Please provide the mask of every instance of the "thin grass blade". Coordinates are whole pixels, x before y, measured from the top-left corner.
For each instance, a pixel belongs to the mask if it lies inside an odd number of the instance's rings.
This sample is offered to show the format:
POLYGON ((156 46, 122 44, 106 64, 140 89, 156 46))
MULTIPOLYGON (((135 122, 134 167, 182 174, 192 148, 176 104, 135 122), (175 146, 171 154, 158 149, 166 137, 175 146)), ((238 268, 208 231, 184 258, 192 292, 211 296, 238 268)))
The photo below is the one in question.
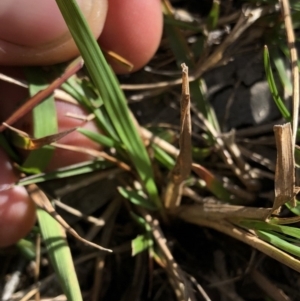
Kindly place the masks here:
POLYGON ((276 104, 280 112, 285 119, 287 121, 291 121, 291 115, 287 108, 286 107, 282 99, 279 94, 274 78, 271 66, 268 48, 265 45, 264 52, 264 65, 267 79, 271 93, 276 104))
POLYGON ((135 167, 145 188, 151 199, 158 208, 162 208, 154 178, 150 160, 142 141, 130 115, 126 100, 124 95, 120 88, 117 80, 111 69, 108 65, 95 39, 92 35, 87 23, 79 9, 75 0, 56 0, 57 3, 68 26, 74 40, 85 62, 86 67, 92 80, 100 93, 106 110, 120 139, 126 148, 128 155, 135 167))
MULTIPOLYGON (((50 258, 64 293, 70 301, 81 301, 82 299, 79 285, 74 267, 70 250, 66 240, 64 231, 61 226, 49 214, 42 210, 38 209, 37 211, 38 219, 43 238, 50 258)), ((56 111, 53 97, 49 97, 33 109, 34 136, 37 138, 57 133, 57 126, 56 111)), ((23 166, 25 168, 40 172, 47 166, 53 151, 52 147, 44 147, 40 149, 32 151, 23 166)), ((27 73, 29 77, 29 82, 34 82, 35 84, 30 84, 29 89, 31 94, 36 94, 37 91, 45 89, 45 84, 42 82, 43 76, 39 73, 29 71, 27 73)))
POLYGON ((138 206, 140 206, 146 209, 151 210, 155 210, 156 208, 152 203, 139 193, 136 191, 126 189, 122 187, 119 187, 118 190, 121 195, 132 203, 138 206))
POLYGON ((73 301, 81 301, 82 299, 81 293, 72 258, 71 252, 65 237, 65 233, 62 227, 46 212, 44 210, 38 209, 37 212, 41 230, 48 253, 57 276, 60 284, 68 300, 73 301))
POLYGON ((132 252, 132 256, 134 256, 148 249, 153 246, 154 243, 149 234, 145 234, 137 236, 135 239, 134 238, 131 242, 132 252))
POLYGON ((284 251, 294 255, 295 256, 300 257, 300 250, 299 246, 297 246, 288 242, 285 240, 283 240, 276 235, 265 231, 257 230, 256 232, 259 238, 264 239, 262 240, 266 241, 280 249, 284 251))
POLYGON ((31 184, 41 183, 47 181, 57 179, 61 179, 74 176, 81 175, 99 170, 103 170, 109 168, 113 166, 113 164, 107 161, 101 160, 92 160, 94 161, 89 161, 77 164, 71 165, 70 166, 58 169, 52 172, 36 174, 20 179, 17 185, 25 186, 31 184))

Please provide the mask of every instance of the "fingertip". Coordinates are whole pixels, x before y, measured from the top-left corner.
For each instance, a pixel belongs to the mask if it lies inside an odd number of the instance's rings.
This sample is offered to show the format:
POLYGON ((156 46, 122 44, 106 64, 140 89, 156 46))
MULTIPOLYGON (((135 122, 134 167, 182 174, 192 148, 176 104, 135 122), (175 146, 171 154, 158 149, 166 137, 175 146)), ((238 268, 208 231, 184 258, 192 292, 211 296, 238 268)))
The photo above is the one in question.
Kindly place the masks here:
MULTIPOLYGON (((32 0, 23 1, 11 0, 2 0, 0 3, 0 50, 0 65, 47 65, 54 64, 68 60, 79 54, 78 50, 68 30, 55 1, 51 0, 38 1, 32 0)), ((77 2, 88 22, 94 36, 98 37, 101 33, 106 16, 107 8, 107 0, 81 0, 77 2)))
POLYGON ((0 168, 1 172, 0 177, 0 247, 6 247, 15 243, 20 239, 27 235, 33 226, 36 220, 35 211, 35 206, 29 197, 25 188, 20 186, 12 186, 18 180, 11 164, 6 155, 1 149, 0 151, 0 168))
MULTIPOLYGON (((102 32, 98 40, 100 46, 107 50, 113 51, 133 64, 134 66, 131 72, 136 71, 144 66, 154 55, 159 45, 161 38, 163 25, 163 21, 161 8, 161 4, 159 0, 150 0, 146 1, 134 0, 129 1, 119 0, 110 0, 106 21, 102 32)), ((128 69, 108 58, 115 72, 120 74, 124 73, 128 73, 128 69)))

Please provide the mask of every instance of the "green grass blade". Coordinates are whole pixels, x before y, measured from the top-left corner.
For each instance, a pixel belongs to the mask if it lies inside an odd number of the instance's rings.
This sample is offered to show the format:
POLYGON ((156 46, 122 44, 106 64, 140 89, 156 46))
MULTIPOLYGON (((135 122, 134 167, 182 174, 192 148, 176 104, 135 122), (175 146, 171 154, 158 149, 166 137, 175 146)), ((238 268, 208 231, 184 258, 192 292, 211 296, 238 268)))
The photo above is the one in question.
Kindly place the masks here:
POLYGON ((18 241, 16 245, 19 250, 24 257, 28 260, 32 261, 36 259, 36 249, 35 244, 32 243, 32 242, 25 239, 22 239, 18 241))
POLYGON ((137 236, 135 239, 134 238, 131 242, 132 252, 132 256, 134 256, 148 249, 153 246, 154 243, 149 234, 145 234, 137 236))
POLYGON ((170 156, 170 155, 154 144, 151 146, 154 151, 154 155, 157 160, 165 167, 170 170, 174 168, 176 162, 174 158, 170 156))
POLYGON ((132 203, 138 206, 140 206, 146 209, 150 210, 154 210, 157 208, 143 196, 136 191, 126 189, 122 187, 119 187, 118 190, 121 195, 132 203))
POLYGON ((245 220, 240 222, 241 225, 250 228, 257 230, 261 230, 270 231, 276 232, 291 236, 299 239, 300 237, 300 230, 299 228, 281 225, 259 221, 253 220, 245 220))
POLYGON ((52 218, 49 214, 42 210, 38 208, 37 212, 41 230, 48 253, 51 260, 52 264, 64 293, 69 301, 81 301, 82 299, 81 293, 77 278, 76 273, 73 262, 71 252, 66 240, 64 231, 58 222, 52 218))
MULTIPOLYGON (((43 238, 50 258, 57 275, 60 280, 60 284, 64 293, 70 301, 81 301, 82 299, 79 285, 75 271, 70 250, 66 241, 64 231, 61 226, 49 214, 39 208, 37 211, 38 220, 43 238)), ((33 114, 34 136, 37 138, 56 133, 57 131, 56 109, 53 97, 49 97, 33 109, 33 114)), ((49 161, 51 158, 53 149, 50 147, 44 147, 31 153, 23 166, 30 170, 41 171, 47 166, 49 161)), ((41 89, 45 88, 45 84, 43 82, 43 77, 41 73, 37 68, 33 70, 28 70, 27 74, 30 82, 29 89, 31 95, 36 93, 41 89)))
POLYGON ((174 19, 169 18, 165 16, 164 17, 164 24, 166 24, 170 25, 175 26, 180 29, 188 30, 192 31, 196 33, 200 33, 204 31, 203 30, 201 27, 200 29, 198 24, 194 24, 190 22, 174 19))
POLYGON ((95 142, 96 142, 103 146, 108 147, 112 147, 118 149, 122 149, 122 145, 117 141, 115 141, 109 137, 105 135, 98 133, 82 128, 78 128, 77 131, 95 142))
POLYGON ((151 229, 149 225, 144 218, 138 215, 132 211, 130 211, 130 214, 133 220, 140 226, 145 229, 147 230, 145 231, 151 231, 151 229))
POLYGON ((213 3, 212 7, 209 14, 207 18, 207 24, 208 30, 212 30, 216 28, 219 19, 220 7, 220 1, 218 0, 214 0, 213 3))
POLYGON ((167 7, 164 6, 164 18, 167 22, 164 25, 169 41, 172 50, 177 61, 177 65, 180 67, 182 63, 188 64, 190 68, 193 63, 192 56, 192 54, 186 42, 184 37, 180 32, 177 26, 173 24, 174 18, 172 14, 167 7))
MULTIPOLYGON (((169 22, 164 25, 169 41, 170 41, 170 45, 176 59, 178 67, 184 62, 189 68, 195 67, 195 63, 192 57, 191 49, 189 47, 183 35, 179 29, 175 26, 171 24, 173 22, 169 22)), ((206 99, 202 90, 202 83, 200 79, 196 81, 190 82, 190 87, 191 99, 196 105, 198 109, 205 117, 214 127, 215 129, 219 130, 218 122, 212 109, 206 99)), ((173 13, 169 9, 167 6, 164 6, 164 11, 165 19, 174 19, 173 13)))
POLYGON ((101 130, 105 132, 111 138, 116 141, 120 140, 107 115, 103 111, 103 100, 98 95, 94 98, 87 98, 92 93, 88 93, 87 90, 82 87, 75 76, 69 78, 67 82, 62 85, 62 87, 65 91, 71 95, 85 108, 95 115, 95 121, 101 130))
MULTIPOLYGON (((44 136, 53 134, 57 132, 56 109, 53 96, 50 96, 33 109, 33 117, 34 131, 33 135, 36 139, 44 136)), ((31 152, 22 166, 22 170, 28 173, 40 173, 45 169, 49 162, 52 156, 53 152, 53 147, 46 146, 41 149, 35 150, 31 152)), ((45 89, 48 86, 45 83, 43 74, 39 68, 33 68, 31 69, 27 68, 25 73, 29 83, 29 92, 31 96, 35 95, 41 90, 45 89)))
POLYGON ((193 147, 192 152, 194 160, 200 163, 201 162, 202 162, 210 156, 212 152, 210 148, 205 148, 193 147))
POLYGON ((94 84, 99 91, 103 101, 106 110, 114 127, 126 149, 129 157, 134 165, 146 190, 152 200, 158 208, 162 208, 154 178, 150 160, 142 141, 133 122, 129 112, 125 97, 119 86, 116 78, 111 69, 108 65, 95 39, 92 35, 87 23, 79 9, 75 0, 57 0, 57 3, 68 26, 74 40, 85 62, 86 67, 94 84))
POLYGON ((258 230, 256 232, 259 238, 264 239, 262 240, 266 241, 280 249, 285 251, 298 257, 300 257, 300 250, 299 246, 297 246, 286 241, 280 238, 274 234, 264 231, 258 230))
POLYGON ((291 115, 280 96, 275 82, 271 66, 268 48, 265 45, 264 52, 264 65, 267 79, 271 93, 276 104, 279 110, 282 115, 286 120, 287 121, 291 121, 291 115))
POLYGON ((273 60, 274 66, 275 66, 281 82, 283 86, 288 92, 291 96, 292 94, 292 85, 290 79, 289 79, 286 71, 286 67, 284 62, 283 57, 276 48, 273 48, 271 52, 272 62, 273 60))
POLYGON ((299 241, 299 239, 298 238, 294 238, 287 236, 283 234, 277 233, 279 232, 274 232, 270 231, 269 233, 273 234, 277 236, 279 238, 295 245, 297 245, 299 241))
POLYGON ((204 167, 198 164, 193 164, 192 169, 205 183, 206 184, 206 188, 212 193, 219 199, 224 202, 227 202, 232 204, 239 203, 239 200, 233 197, 231 193, 225 188, 223 183, 214 175, 208 170, 204 167))
POLYGON ((285 204, 286 207, 292 212, 296 215, 300 216, 300 201, 298 200, 296 200, 296 205, 295 207, 291 206, 288 202, 286 203, 285 204))
POLYGON ((84 174, 93 172, 99 170, 103 170, 108 168, 114 166, 113 164, 107 161, 99 160, 95 160, 91 161, 88 161, 81 163, 76 164, 66 167, 58 169, 52 172, 36 174, 22 179, 16 184, 24 186, 35 183, 39 183, 55 179, 60 179, 84 174))
MULTIPOLYGON (((300 150, 297 148, 295 148, 295 152, 294 152, 296 167, 298 170, 300 167, 300 150)), ((297 139, 299 139, 300 137, 300 130, 298 127, 297 134, 297 139)))

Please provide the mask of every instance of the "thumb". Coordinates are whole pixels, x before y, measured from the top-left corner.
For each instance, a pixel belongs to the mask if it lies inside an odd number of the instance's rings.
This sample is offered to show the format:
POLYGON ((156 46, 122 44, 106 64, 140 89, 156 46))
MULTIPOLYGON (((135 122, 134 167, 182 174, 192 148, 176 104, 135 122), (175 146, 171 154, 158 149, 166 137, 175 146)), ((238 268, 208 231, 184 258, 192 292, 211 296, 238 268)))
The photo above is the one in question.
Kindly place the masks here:
MULTIPOLYGON (((55 1, 51 0, 38 1, 34 0, 21 1, 15 0, 0 0, 0 65, 38 65, 53 64, 67 60, 77 55, 78 51, 76 46, 72 39, 55 1)), ((78 0, 78 3, 90 26, 95 37, 98 37, 102 31, 107 11, 107 0, 78 0)))

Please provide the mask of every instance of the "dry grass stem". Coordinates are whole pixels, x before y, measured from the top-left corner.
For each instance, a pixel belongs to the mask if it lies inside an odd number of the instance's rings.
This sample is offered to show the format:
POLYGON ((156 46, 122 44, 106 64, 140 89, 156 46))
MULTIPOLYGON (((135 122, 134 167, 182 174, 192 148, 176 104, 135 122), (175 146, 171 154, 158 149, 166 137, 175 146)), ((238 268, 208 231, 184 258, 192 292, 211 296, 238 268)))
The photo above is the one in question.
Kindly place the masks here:
POLYGON ((274 126, 274 130, 277 150, 277 156, 275 176, 275 198, 273 206, 273 211, 277 211, 281 206, 288 202, 294 207, 296 206, 295 195, 296 195, 295 186, 295 168, 293 146, 291 123, 287 123, 283 125, 278 125, 274 126))
MULTIPOLYGON (((48 87, 43 90, 39 91, 39 92, 29 99, 20 107, 14 112, 10 116, 10 117, 5 120, 5 123, 9 125, 13 124, 22 117, 28 113, 38 104, 53 93, 53 91, 62 85, 67 79, 73 75, 82 68, 83 64, 82 58, 77 58, 71 63, 69 65, 65 70, 63 74, 52 82, 48 87)), ((0 133, 7 128, 3 123, 0 127, 0 133)))
MULTIPOLYGON (((144 139, 148 140, 155 144, 174 157, 177 157, 179 153, 179 150, 174 146, 166 141, 155 135, 145 128, 141 127, 140 130, 141 134, 143 138, 144 139)), ((249 202, 253 202, 254 198, 254 196, 245 190, 236 185, 231 184, 230 180, 227 178, 223 177, 223 179, 224 187, 230 191, 232 193, 242 199, 244 199, 248 201, 249 202)), ((198 164, 192 163, 192 166, 198 166, 198 164)))
MULTIPOLYGON (((41 256, 41 236, 42 235, 38 234, 36 240, 36 256, 34 274, 34 279, 37 290, 38 288, 38 282, 40 275, 41 256)), ((35 299, 37 300, 40 300, 40 292, 38 289, 35 295, 35 299)))
MULTIPOLYGON (((53 92, 55 98, 66 102, 71 103, 75 105, 79 105, 77 100, 74 98, 68 93, 60 89, 55 89, 53 92)), ((28 89, 28 85, 27 81, 16 78, 0 73, 0 80, 4 81, 11 84, 28 89)))
POLYGON ((93 217, 94 216, 87 216, 85 215, 80 211, 66 204, 61 202, 62 201, 55 200, 54 202, 56 206, 71 214, 87 221, 97 226, 103 227, 105 225, 105 221, 101 219, 93 217))
POLYGON ((274 284, 266 277, 260 272, 256 269, 251 270, 251 274, 253 281, 275 301, 292 301, 283 291, 274 284))
POLYGON ((187 222, 197 225, 211 228, 230 236, 247 244, 253 247, 269 256, 278 261, 288 266, 296 271, 300 272, 300 261, 294 257, 282 251, 276 247, 260 239, 255 235, 236 226, 224 220, 213 220, 204 218, 200 218, 189 214, 184 211, 180 211, 177 216, 187 222))
POLYGON ((51 203, 47 197, 42 190, 39 189, 37 185, 33 184, 31 184, 27 186, 27 190, 31 198, 38 207, 44 210, 50 215, 69 233, 77 239, 82 242, 100 250, 105 251, 111 252, 111 250, 106 248, 104 248, 96 244, 86 240, 79 235, 73 228, 69 226, 61 216, 56 212, 51 203))
POLYGON ((177 157, 179 154, 179 149, 178 149, 174 146, 168 142, 161 138, 155 135, 147 129, 143 127, 141 127, 140 130, 142 137, 145 140, 149 140, 150 142, 155 144, 166 152, 174 157, 177 157))
POLYGON ((265 220, 271 214, 272 210, 271 208, 260 208, 244 206, 240 206, 223 204, 196 204, 192 205, 184 205, 179 207, 170 212, 175 215, 179 214, 184 211, 186 215, 195 218, 203 219, 204 218, 212 220, 231 219, 250 219, 265 220))
MULTIPOLYGON (((101 292, 104 289, 103 284, 104 273, 105 261, 107 253, 102 252, 101 251, 96 258, 95 266, 94 279, 94 284, 92 290, 91 296, 91 300, 94 301, 100 300, 101 292)), ((100 241, 100 244, 104 246, 108 246, 111 239, 112 231, 114 224, 116 215, 118 211, 119 210, 115 210, 113 216, 109 216, 112 217, 107 221, 107 225, 106 229, 102 233, 100 241)))
POLYGON ((115 164, 120 168, 126 171, 131 171, 131 167, 125 163, 119 160, 114 157, 107 154, 106 152, 89 149, 82 147, 69 145, 56 143, 54 143, 50 144, 58 148, 65 149, 76 152, 84 153, 94 157, 97 158, 102 158, 110 162, 115 164))
MULTIPOLYGON (((243 166, 244 170, 238 167, 233 158, 231 154, 228 150, 225 143, 223 138, 204 116, 201 112, 199 112, 192 104, 191 109, 203 123, 206 128, 211 134, 211 135, 215 141, 215 145, 214 146, 217 150, 219 154, 222 159, 239 179, 240 179, 249 190, 250 191, 255 190, 256 184, 253 180, 248 172, 245 172, 246 168, 246 164, 240 164, 243 166)), ((241 151, 236 151, 232 154, 239 154, 241 151)), ((242 158, 235 158, 236 160, 241 162, 242 158)), ((233 143, 230 144, 233 145, 233 143)))
POLYGON ((167 241, 161 229, 160 228, 158 220, 153 219, 151 215, 147 214, 143 214, 145 219, 150 226, 152 231, 152 234, 167 264, 165 268, 169 276, 170 282, 173 287, 178 301, 195 301, 196 299, 193 291, 190 286, 190 284, 186 277, 185 273, 182 271, 180 267, 176 262, 167 244, 167 241))
POLYGON ((95 173, 89 175, 85 175, 85 176, 84 180, 80 179, 78 181, 74 181, 73 180, 72 185, 68 185, 54 190, 54 195, 61 198, 62 197, 70 193, 80 189, 84 187, 86 187, 94 183, 110 177, 112 178, 123 172, 123 170, 118 168, 110 168, 112 169, 105 170, 95 173))
POLYGON ((182 63, 182 86, 181 109, 180 134, 179 143, 180 151, 177 157, 176 163, 173 169, 170 174, 170 179, 165 191, 164 196, 164 204, 166 208, 171 208, 175 207, 179 205, 181 199, 183 182, 187 179, 191 171, 192 155, 191 134, 192 130, 191 126, 190 103, 190 98, 188 76, 188 69, 186 65, 182 63))
POLYGON ((69 112, 64 115, 67 117, 68 117, 79 120, 86 122, 92 121, 95 117, 96 116, 92 113, 88 115, 80 115, 69 112))
MULTIPOLYGON (((115 199, 111 201, 106 209, 101 215, 98 219, 104 221, 105 226, 110 220, 114 220, 116 214, 119 210, 121 205, 121 202, 119 198, 115 198, 115 199)), ((102 226, 100 225, 96 225, 95 223, 88 232, 85 237, 85 239, 90 241, 93 240, 102 228, 102 226)))
MULTIPOLYGON (((240 145, 239 146, 239 150, 240 150, 242 155, 248 158, 254 162, 258 163, 263 166, 267 167, 270 171, 274 172, 276 167, 276 166, 273 161, 268 158, 261 155, 257 153, 252 151, 247 148, 240 145)), ((273 176, 273 173, 272 174, 273 176)))

